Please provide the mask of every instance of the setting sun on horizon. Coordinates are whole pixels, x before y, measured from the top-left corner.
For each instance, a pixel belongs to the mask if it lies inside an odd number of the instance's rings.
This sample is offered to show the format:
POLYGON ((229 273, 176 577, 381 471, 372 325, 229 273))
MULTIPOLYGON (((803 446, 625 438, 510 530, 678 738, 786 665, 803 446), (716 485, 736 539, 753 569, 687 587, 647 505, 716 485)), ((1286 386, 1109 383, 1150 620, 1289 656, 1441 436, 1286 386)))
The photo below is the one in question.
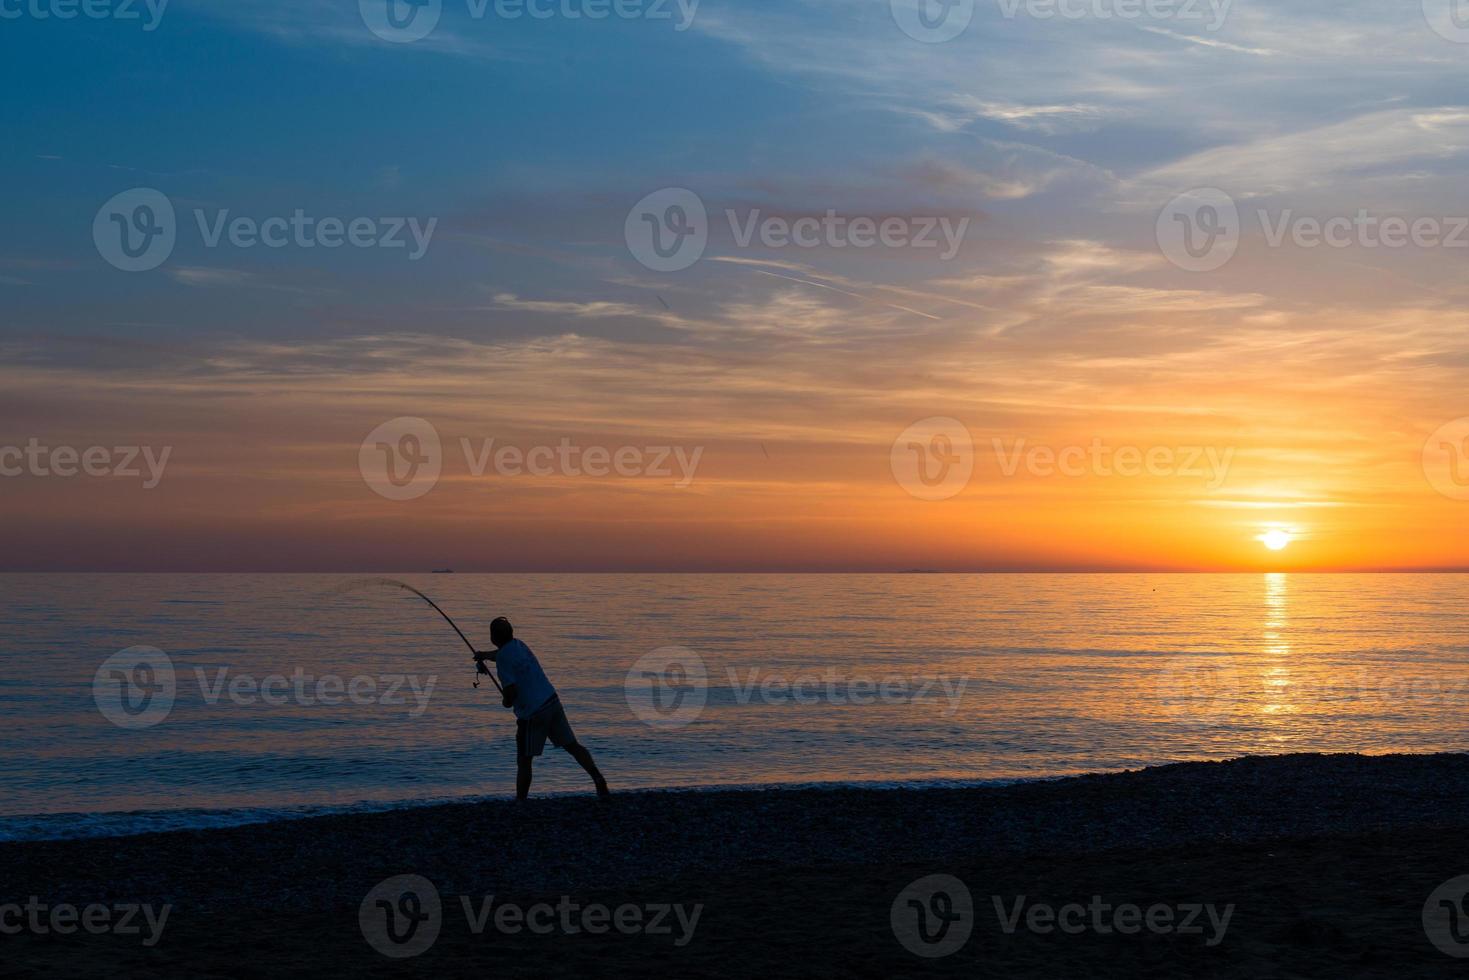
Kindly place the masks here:
MULTIPOLYGON (((440 471, 430 492, 399 501, 376 493, 360 471, 361 446, 370 434, 350 413, 356 381, 321 376, 297 392, 295 380, 216 381, 206 390, 161 376, 119 387, 34 369, 11 390, 31 403, 121 398, 108 445, 145 426, 172 449, 166 477, 156 489, 137 481, 11 480, 10 500, 30 517, 12 529, 4 565, 39 568, 297 570, 375 567, 555 570, 1272 570, 1433 569, 1459 567, 1469 551, 1469 526, 1459 518, 1461 503, 1433 491, 1408 434, 1321 435, 1229 419, 1143 420, 1120 406, 1080 430, 1064 422, 1073 409, 943 403, 944 418, 966 419, 965 481, 939 499, 903 471, 903 452, 936 475, 949 465, 930 450, 893 449, 909 423, 889 406, 842 413, 831 391, 817 408, 751 408, 739 422, 700 414, 722 404, 721 383, 667 376, 650 391, 611 391, 595 357, 548 389, 537 366, 464 359, 435 366, 435 385, 406 401, 377 403, 386 421, 408 412, 434 426, 440 471), (523 462, 498 467, 492 456, 506 446, 521 454, 562 441, 584 447, 635 447, 645 468, 666 455, 657 473, 535 473, 523 462), (493 409, 475 399, 481 375, 495 378, 493 409), (536 415, 589 420, 548 432, 536 415), (1114 466, 1108 456, 1131 446, 1142 464, 1114 466), (64 528, 81 535, 75 548, 52 547, 64 528), (188 416, 175 416, 164 406, 175 401, 195 404, 188 416), (1148 473, 1145 455, 1156 446, 1158 467, 1148 473), (1096 447, 1102 466, 1081 462, 1096 447), (1065 471, 1068 446, 1078 465, 1065 471)), ((1153 415, 1162 393, 1137 393, 1153 415)))

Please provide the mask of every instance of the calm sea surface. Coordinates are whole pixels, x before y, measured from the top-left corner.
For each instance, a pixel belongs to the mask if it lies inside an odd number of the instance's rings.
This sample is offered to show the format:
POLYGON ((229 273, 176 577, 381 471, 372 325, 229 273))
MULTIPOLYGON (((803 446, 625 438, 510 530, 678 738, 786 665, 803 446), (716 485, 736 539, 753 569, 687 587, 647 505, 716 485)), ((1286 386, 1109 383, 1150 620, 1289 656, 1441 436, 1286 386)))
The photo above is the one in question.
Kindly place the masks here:
MULTIPOLYGON (((556 684, 579 738, 591 748, 616 789, 848 781, 902 783, 1023 779, 1260 753, 1307 751, 1416 752, 1469 749, 1469 575, 471 575, 403 576, 435 598, 481 648, 494 615, 508 614, 556 684)), ((467 649, 432 609, 410 593, 346 575, 0 575, 4 753, 0 757, 0 839, 244 822, 266 816, 513 793, 513 723, 488 683, 474 690, 467 649), (132 647, 154 648, 118 660, 109 657, 132 647)), ((549 747, 537 766, 535 792, 589 791, 589 781, 565 754, 549 747)))

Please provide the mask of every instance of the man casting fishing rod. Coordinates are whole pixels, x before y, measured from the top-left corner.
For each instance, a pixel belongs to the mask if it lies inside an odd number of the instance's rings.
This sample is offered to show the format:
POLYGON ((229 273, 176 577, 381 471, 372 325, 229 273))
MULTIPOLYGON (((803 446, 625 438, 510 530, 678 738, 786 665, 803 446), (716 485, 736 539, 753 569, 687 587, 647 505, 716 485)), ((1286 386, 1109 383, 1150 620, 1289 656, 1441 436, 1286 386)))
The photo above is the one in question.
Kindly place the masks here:
POLYGON ((514 638, 512 626, 504 616, 491 623, 491 639, 495 651, 478 651, 450 617, 426 594, 405 582, 386 578, 358 580, 346 586, 376 585, 402 589, 414 594, 434 609, 453 629, 473 655, 479 675, 489 675, 502 696, 503 705, 514 710, 517 720, 517 799, 527 799, 532 777, 532 760, 542 754, 547 739, 568 752, 593 778, 599 797, 609 796, 608 785, 588 750, 578 743, 554 688, 546 677, 536 657, 527 645, 514 638), (495 677, 485 665, 486 659, 496 664, 499 677, 495 677))
POLYGON ((474 651, 478 674, 490 674, 486 660, 496 664, 503 705, 514 710, 516 718, 517 773, 516 786, 518 800, 526 800, 531 785, 533 760, 542 754, 547 739, 570 754, 592 778, 599 796, 609 796, 608 785, 588 749, 578 742, 556 692, 531 649, 522 641, 514 638, 512 625, 504 616, 491 622, 490 632, 495 651, 474 651))

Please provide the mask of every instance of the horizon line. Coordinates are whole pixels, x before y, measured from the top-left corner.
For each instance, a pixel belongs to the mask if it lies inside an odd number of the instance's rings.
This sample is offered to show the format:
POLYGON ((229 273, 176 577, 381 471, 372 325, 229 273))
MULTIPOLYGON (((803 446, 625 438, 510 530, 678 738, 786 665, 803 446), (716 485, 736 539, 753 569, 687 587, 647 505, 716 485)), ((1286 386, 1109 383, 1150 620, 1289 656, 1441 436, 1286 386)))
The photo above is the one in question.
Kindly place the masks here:
POLYGON ((721 569, 663 568, 649 569, 490 569, 314 568, 299 569, 269 568, 215 569, 185 567, 157 569, 100 568, 0 568, 0 575, 370 575, 378 574, 407 575, 463 574, 468 575, 1038 575, 1193 575, 1328 574, 1469 574, 1469 567, 1225 568, 1112 567, 1063 567, 1027 568, 932 569, 916 568, 894 569, 785 569, 773 568, 721 569))

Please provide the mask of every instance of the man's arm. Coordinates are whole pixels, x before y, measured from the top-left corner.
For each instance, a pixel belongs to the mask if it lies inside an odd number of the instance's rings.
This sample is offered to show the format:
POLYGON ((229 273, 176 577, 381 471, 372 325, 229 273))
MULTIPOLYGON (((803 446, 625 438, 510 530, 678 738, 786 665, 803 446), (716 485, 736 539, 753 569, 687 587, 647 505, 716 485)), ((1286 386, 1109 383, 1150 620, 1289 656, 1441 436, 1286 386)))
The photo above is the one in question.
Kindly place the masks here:
MULTIPOLYGON (((485 664, 486 660, 498 664, 498 650, 491 651, 476 651, 474 656, 479 674, 490 675, 490 671, 485 664)), ((502 691, 502 705, 507 708, 512 707, 516 700, 517 688, 513 681, 504 685, 502 691)))

